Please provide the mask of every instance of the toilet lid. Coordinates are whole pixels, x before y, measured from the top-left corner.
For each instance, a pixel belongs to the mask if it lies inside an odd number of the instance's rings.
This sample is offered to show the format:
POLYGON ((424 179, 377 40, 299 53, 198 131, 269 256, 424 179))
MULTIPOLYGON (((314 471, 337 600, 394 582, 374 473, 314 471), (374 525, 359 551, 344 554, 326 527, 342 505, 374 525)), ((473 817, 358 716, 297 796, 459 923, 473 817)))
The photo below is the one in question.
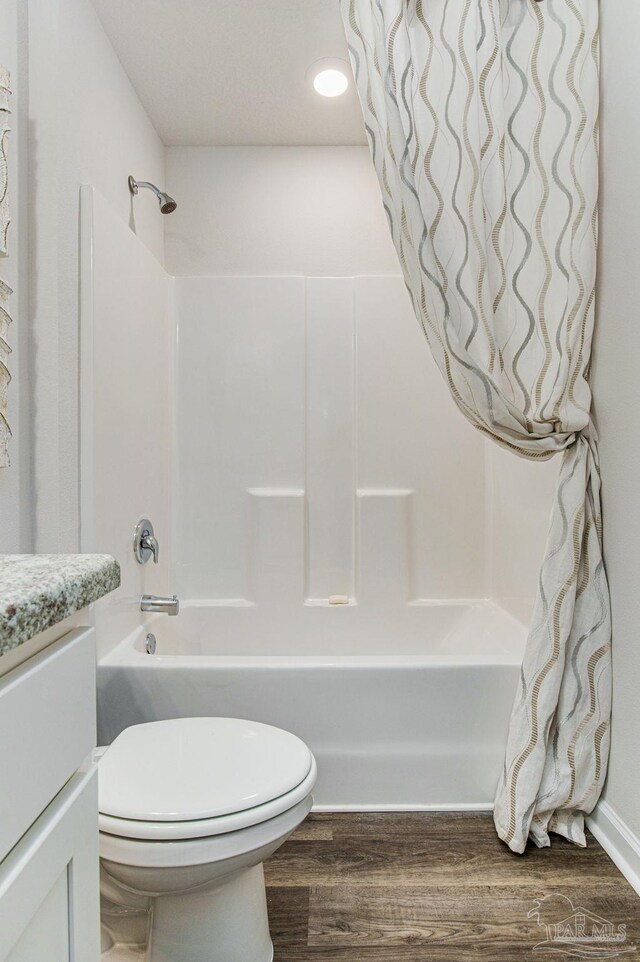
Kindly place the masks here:
POLYGON ((268 725, 239 719, 198 717, 146 723, 125 729, 114 741, 99 761, 99 808, 101 813, 124 819, 147 821, 181 821, 213 818, 243 811, 273 800, 297 787, 311 770, 312 756, 306 745, 293 734, 268 725))

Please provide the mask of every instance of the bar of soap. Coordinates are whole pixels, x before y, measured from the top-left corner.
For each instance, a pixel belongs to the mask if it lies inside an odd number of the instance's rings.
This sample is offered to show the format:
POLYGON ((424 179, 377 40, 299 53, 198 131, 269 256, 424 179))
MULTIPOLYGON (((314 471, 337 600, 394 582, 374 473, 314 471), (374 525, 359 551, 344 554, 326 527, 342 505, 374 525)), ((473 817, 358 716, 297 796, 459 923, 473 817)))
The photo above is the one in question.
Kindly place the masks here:
POLYGON ((349 604, 349 597, 346 595, 337 594, 331 595, 328 599, 328 603, 331 605, 345 605, 349 604))

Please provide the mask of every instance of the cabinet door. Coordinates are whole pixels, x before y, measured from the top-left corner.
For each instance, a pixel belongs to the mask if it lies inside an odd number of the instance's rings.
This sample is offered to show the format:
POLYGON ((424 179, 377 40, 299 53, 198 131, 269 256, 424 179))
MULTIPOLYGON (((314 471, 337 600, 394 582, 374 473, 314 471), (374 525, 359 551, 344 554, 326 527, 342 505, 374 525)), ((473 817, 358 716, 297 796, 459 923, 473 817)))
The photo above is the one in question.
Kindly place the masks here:
POLYGON ((89 771, 74 776, 0 865, 0 962, 98 962, 100 957, 99 924, 99 881, 97 771, 94 765, 89 771))
POLYGON ((0 851, 0 860, 4 858, 83 763, 95 745, 95 654, 94 629, 78 627, 0 679, 0 851))

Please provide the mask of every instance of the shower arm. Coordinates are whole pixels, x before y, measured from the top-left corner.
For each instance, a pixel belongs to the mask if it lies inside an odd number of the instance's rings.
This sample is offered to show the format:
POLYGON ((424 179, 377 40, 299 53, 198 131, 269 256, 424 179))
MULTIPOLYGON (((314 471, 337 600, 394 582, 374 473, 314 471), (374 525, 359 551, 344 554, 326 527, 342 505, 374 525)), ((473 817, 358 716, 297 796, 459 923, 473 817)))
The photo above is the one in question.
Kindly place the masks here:
POLYGON ((137 181, 130 177, 129 180, 130 181, 129 185, 132 194, 137 194, 139 188, 147 188, 153 191, 153 192, 159 200, 161 196, 160 189, 150 182, 144 181, 137 181))
POLYGON ((137 181, 131 174, 128 178, 128 185, 130 193, 134 196, 138 194, 139 188, 146 188, 151 190, 157 198, 160 207, 161 213, 166 214, 172 213, 176 209, 177 204, 173 198, 165 192, 160 190, 157 186, 150 182, 144 181, 137 181))

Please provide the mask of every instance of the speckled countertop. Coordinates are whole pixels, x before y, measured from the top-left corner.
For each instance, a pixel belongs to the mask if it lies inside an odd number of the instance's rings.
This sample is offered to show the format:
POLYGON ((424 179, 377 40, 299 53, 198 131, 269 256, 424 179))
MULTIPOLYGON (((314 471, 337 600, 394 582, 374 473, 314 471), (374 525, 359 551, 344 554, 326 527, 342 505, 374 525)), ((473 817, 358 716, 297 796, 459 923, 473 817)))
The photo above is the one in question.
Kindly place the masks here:
POLYGON ((56 624, 119 586, 120 582, 120 567, 110 555, 88 554, 36 554, 32 555, 0 555, 0 655, 17 647, 38 633, 56 624))

